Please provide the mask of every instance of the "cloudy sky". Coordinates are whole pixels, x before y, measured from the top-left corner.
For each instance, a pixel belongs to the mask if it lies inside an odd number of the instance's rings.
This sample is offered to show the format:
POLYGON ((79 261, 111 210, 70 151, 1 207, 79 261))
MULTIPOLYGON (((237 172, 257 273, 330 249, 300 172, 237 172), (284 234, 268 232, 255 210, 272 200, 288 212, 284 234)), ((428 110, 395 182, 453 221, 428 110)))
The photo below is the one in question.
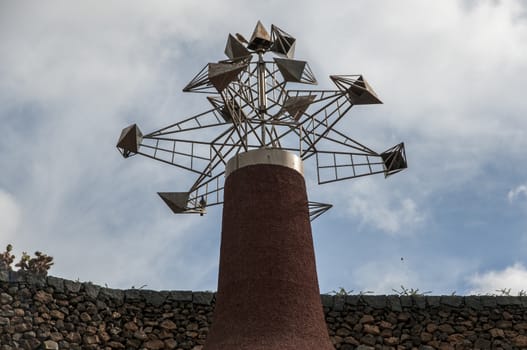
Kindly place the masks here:
POLYGON ((248 38, 259 18, 268 28, 274 23, 297 38, 296 58, 308 60, 322 88, 331 88, 329 74, 363 74, 385 104, 353 108, 339 128, 378 152, 405 140, 410 169, 387 179, 377 176, 320 186, 308 175, 309 196, 314 200, 333 203, 335 208, 312 223, 321 292, 339 289, 388 293, 403 286, 439 294, 493 293, 498 289, 527 290, 527 97, 527 7, 522 0, 438 1, 431 0, 279 1, 94 1, 0 2, 0 246, 12 243, 16 252, 42 250, 56 259, 51 275, 121 288, 216 290, 222 208, 215 207, 205 216, 174 216, 157 196, 156 191, 183 191, 193 175, 145 158, 123 159, 115 147, 121 128, 136 121, 143 131, 151 131, 209 108, 202 94, 184 94, 181 90, 206 63, 224 59, 223 51, 228 33, 240 32, 248 38))

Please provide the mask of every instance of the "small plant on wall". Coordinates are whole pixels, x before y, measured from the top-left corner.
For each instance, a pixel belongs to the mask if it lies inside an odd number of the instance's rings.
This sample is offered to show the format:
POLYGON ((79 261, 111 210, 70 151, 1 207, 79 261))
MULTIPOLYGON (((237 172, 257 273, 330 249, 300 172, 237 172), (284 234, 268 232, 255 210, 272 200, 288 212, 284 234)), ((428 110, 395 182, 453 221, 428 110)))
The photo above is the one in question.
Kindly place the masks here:
POLYGON ((11 244, 8 244, 5 251, 0 256, 0 270, 11 270, 11 265, 13 262, 15 258, 15 256, 11 254, 12 248, 13 248, 11 244))
MULTIPOLYGON (((54 263, 53 262, 53 257, 47 255, 37 250, 34 257, 32 257, 25 252, 23 252, 19 262, 15 264, 15 267, 18 267, 18 271, 22 271, 38 275, 46 276, 48 271, 54 263)), ((11 266, 15 259, 15 255, 12 254, 12 250, 13 248, 11 244, 8 244, 4 252, 0 254, 0 270, 4 270, 11 271, 13 270, 11 266)))
POLYGON ((411 288, 407 288, 402 285, 400 290, 392 289, 397 295, 402 296, 423 296, 432 292, 430 291, 421 292, 417 287, 417 289, 411 288))

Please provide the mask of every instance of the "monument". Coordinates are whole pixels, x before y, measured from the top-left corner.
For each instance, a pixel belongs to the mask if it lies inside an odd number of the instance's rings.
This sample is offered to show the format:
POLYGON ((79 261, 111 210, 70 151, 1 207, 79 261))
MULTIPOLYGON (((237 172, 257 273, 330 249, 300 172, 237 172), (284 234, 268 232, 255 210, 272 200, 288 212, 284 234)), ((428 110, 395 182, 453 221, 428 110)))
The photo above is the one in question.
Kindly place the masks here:
POLYGON ((303 85, 316 85, 317 81, 307 62, 294 57, 296 38, 272 24, 270 32, 259 21, 248 41, 242 34, 228 35, 225 51, 227 59, 208 64, 183 88, 184 92, 205 93, 211 106, 209 110, 144 135, 136 124, 125 127, 116 145, 125 158, 139 154, 195 173, 196 181, 187 191, 157 193, 173 212, 205 214, 208 207, 223 204, 219 275, 214 317, 204 350, 318 350, 333 349, 327 330, 320 298, 310 222, 329 209, 332 205, 308 200, 304 178, 304 162, 309 161, 314 163, 319 184, 376 174, 392 175, 408 167, 403 142, 379 154, 337 130, 337 124, 354 105, 377 104, 382 103, 363 75, 330 75, 336 90, 298 89, 303 85))

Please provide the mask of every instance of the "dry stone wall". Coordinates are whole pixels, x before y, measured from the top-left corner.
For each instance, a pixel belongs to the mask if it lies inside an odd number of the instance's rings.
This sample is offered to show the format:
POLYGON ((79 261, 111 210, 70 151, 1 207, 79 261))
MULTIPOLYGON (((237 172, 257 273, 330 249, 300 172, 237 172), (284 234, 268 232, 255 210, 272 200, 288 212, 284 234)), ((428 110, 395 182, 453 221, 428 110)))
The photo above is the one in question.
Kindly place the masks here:
MULTIPOLYGON (((213 315, 215 294, 206 292, 178 291, 121 290, 105 288, 88 283, 81 283, 54 277, 43 278, 12 272, 0 271, 0 350, 23 349, 157 349, 200 350, 206 338, 213 315)), ((329 332, 336 349, 423 349, 527 349, 527 297, 457 296, 321 296, 329 332)))
POLYGON ((362 296, 322 296, 326 319, 330 335, 337 349, 418 349, 423 350, 442 349, 447 350, 470 349, 527 349, 527 297, 493 296, 374 296, 364 295, 362 296))

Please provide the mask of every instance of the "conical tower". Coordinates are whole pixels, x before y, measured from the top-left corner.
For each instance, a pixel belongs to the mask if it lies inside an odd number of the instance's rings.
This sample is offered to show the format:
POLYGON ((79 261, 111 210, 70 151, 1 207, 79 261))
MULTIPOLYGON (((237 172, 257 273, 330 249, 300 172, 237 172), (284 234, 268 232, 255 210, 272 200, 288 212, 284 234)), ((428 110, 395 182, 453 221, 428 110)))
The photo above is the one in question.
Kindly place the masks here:
POLYGON ((297 155, 286 151, 274 149, 260 149, 238 154, 227 163, 222 228, 218 290, 212 326, 204 350, 275 350, 301 349, 310 350, 320 350, 333 349, 328 333, 322 308, 316 270, 315 259, 302 161, 297 155))

